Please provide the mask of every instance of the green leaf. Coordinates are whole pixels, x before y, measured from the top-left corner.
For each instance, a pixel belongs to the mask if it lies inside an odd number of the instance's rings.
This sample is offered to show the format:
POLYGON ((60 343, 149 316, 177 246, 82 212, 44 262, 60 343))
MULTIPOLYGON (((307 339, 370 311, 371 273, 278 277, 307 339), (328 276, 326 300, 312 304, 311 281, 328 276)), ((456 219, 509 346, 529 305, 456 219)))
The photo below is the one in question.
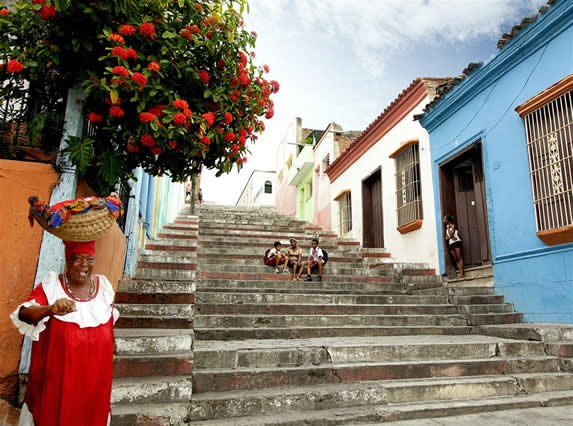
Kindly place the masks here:
POLYGON ((112 186, 116 184, 118 180, 122 173, 122 167, 121 154, 117 152, 111 151, 105 151, 100 157, 100 161, 98 161, 99 170, 99 174, 108 185, 112 186))
POLYGON ((86 138, 71 136, 66 141, 68 145, 64 152, 68 153, 69 159, 78 169, 79 173, 83 175, 93 160, 94 154, 94 150, 93 146, 94 140, 90 138, 86 138))
POLYGON ((172 39, 176 37, 178 35, 174 32, 168 31, 165 31, 163 34, 163 38, 166 39, 172 39))

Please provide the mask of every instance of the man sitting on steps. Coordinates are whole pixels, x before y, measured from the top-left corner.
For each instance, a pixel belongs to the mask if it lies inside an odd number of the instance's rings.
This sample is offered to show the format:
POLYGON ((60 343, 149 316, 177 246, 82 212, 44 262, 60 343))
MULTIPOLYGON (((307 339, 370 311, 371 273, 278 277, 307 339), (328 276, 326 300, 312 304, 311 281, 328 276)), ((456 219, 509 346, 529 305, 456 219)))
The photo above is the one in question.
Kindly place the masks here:
MULTIPOLYGON (((307 261, 302 266, 306 265, 307 275, 305 281, 312 281, 311 272, 313 270, 318 270, 318 281, 322 281, 322 274, 324 263, 324 257, 322 249, 318 245, 318 239, 313 239, 312 244, 307 261)), ((299 274, 299 279, 302 274, 304 267, 301 267, 299 274)))

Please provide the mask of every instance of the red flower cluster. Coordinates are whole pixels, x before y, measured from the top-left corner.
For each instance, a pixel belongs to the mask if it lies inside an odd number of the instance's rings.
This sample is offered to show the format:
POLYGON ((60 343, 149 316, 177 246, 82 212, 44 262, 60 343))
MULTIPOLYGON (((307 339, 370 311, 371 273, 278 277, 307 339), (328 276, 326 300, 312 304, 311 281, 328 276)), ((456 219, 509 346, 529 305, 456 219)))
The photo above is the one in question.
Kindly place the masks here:
POLYGON ((173 123, 176 125, 182 125, 186 124, 187 120, 187 118, 185 114, 181 113, 176 113, 173 117, 173 123))
POLYGON ((152 39, 155 39, 155 28, 152 23, 146 22, 140 25, 139 29, 139 33, 144 36, 146 36, 152 39))
POLYGON ((156 115, 150 112, 141 112, 139 115, 139 121, 142 123, 146 123, 154 121, 157 119, 156 115))
POLYGON ((143 74, 139 72, 134 72, 131 77, 132 80, 138 85, 142 88, 146 86, 147 82, 147 79, 144 74, 143 74))
POLYGON ((156 142, 152 135, 142 135, 140 138, 141 143, 145 146, 152 147, 156 145, 156 142))
POLYGON ((214 124, 215 120, 215 115, 213 112, 210 112, 202 114, 202 116, 205 120, 209 126, 212 126, 214 124))
POLYGON ((210 77, 207 71, 203 70, 201 70, 198 72, 200 80, 205 84, 209 83, 210 77))
POLYGON ((182 99, 175 99, 172 104, 175 108, 182 109, 187 109, 188 107, 188 102, 182 99))
POLYGON ((135 27, 129 24, 123 24, 125 25, 120 25, 119 29, 119 33, 124 36, 128 36, 132 35, 136 33, 136 31, 135 27))
POLYGON ((200 138, 201 142, 202 142, 206 145, 210 145, 211 143, 211 141, 209 137, 205 136, 204 136, 200 138))
POLYGON ((129 77, 129 73, 128 69, 122 66, 117 66, 112 69, 112 73, 116 75, 120 75, 125 77, 129 77))
POLYGON ((7 15, 11 13, 9 9, 5 8, 1 9, 0 10, 0 15, 7 15))
POLYGON ((227 132, 224 136, 224 140, 228 142, 235 140, 236 134, 232 132, 227 132))
POLYGON ((159 64, 157 62, 153 61, 151 61, 148 65, 147 67, 150 71, 155 72, 159 72, 161 68, 159 64))
POLYGON ((225 123, 229 124, 233 121, 233 117, 231 113, 227 112, 224 115, 224 119, 225 123))
POLYGON ((112 117, 116 118, 120 118, 124 116, 125 112, 124 111, 121 107, 114 105, 109 108, 109 113, 112 117))
POLYGON ((156 105, 148 110, 149 112, 153 114, 157 117, 161 117, 163 114, 163 110, 165 107, 165 105, 156 105))
POLYGON ((111 42, 112 41, 122 44, 125 44, 125 41, 123 37, 119 34, 115 33, 111 33, 108 38, 111 42))
POLYGON ((90 112, 88 116, 88 121, 95 124, 95 123, 99 123, 103 121, 103 116, 100 114, 94 112, 90 112))
POLYGON ((6 66, 6 70, 11 73, 17 73, 21 72, 24 68, 23 63, 22 65, 19 61, 11 59, 13 60, 9 60, 6 66))
POLYGON ((56 10, 54 4, 49 5, 51 6, 46 6, 45 4, 45 0, 32 0, 32 3, 42 5, 42 6, 39 12, 37 12, 43 20, 47 20, 52 17, 56 16, 56 10))

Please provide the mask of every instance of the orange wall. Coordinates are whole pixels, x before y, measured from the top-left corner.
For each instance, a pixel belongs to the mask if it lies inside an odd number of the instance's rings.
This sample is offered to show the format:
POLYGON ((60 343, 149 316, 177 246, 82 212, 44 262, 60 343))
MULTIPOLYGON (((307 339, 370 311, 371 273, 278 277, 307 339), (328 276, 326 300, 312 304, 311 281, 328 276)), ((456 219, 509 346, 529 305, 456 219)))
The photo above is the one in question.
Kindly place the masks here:
POLYGON ((52 188, 58 182, 58 175, 50 165, 37 163, 6 160, 0 160, 0 237, 0 394, 0 398, 15 403, 17 384, 17 372, 20 355, 22 337, 9 319, 9 315, 27 296, 33 287, 42 237, 42 229, 38 224, 31 229, 27 218, 29 206, 27 196, 36 195, 45 200, 49 200, 52 188))
MULTIPOLYGON (((96 241, 96 265, 94 269, 95 273, 105 275, 110 281, 116 290, 122 277, 126 245, 126 239, 118 225, 115 223, 111 230, 100 239, 96 241)), ((96 195, 92 189, 82 180, 79 181, 76 197, 82 197, 96 195)), ((99 196, 106 196, 110 194, 96 194, 99 196)))

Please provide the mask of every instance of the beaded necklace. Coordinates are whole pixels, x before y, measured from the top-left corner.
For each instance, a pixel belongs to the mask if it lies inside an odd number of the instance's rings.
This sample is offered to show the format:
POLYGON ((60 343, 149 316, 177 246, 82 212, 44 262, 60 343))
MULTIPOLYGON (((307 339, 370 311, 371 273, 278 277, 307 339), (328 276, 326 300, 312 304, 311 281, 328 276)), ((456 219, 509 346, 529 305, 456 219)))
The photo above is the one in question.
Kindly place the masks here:
POLYGON ((90 277, 90 290, 88 296, 84 299, 81 298, 75 295, 70 286, 67 274, 66 272, 63 277, 64 279, 64 284, 66 288, 69 293, 75 300, 82 301, 88 301, 92 299, 95 295, 96 289, 95 282, 93 277, 90 277))

